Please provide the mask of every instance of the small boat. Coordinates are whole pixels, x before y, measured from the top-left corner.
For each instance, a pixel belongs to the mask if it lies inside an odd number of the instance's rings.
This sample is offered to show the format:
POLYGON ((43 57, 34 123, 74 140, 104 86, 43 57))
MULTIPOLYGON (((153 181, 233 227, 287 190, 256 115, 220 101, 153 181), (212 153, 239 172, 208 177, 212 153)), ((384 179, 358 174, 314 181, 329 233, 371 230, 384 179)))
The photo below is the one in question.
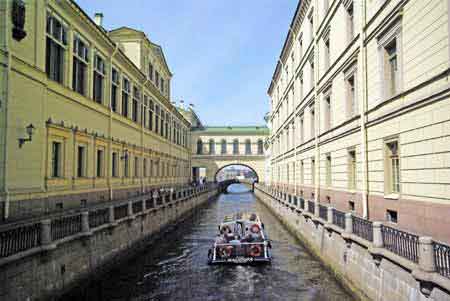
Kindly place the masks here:
POLYGON ((208 264, 221 264, 225 263, 240 264, 263 263, 271 263, 271 244, 264 230, 264 225, 255 213, 240 212, 230 216, 225 216, 223 221, 218 227, 219 232, 215 240, 213 247, 208 250, 208 264))

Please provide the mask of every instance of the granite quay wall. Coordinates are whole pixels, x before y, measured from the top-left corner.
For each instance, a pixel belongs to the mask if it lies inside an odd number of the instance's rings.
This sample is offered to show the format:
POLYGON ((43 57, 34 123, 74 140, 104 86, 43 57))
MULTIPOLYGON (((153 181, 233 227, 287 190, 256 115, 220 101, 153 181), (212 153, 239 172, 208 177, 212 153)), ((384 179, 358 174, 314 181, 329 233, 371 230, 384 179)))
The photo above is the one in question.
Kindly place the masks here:
POLYGON ((197 187, 187 187, 156 196, 143 196, 139 199, 126 202, 120 202, 103 207, 69 215, 49 218, 38 221, 16 225, 12 228, 0 230, 0 300, 45 300, 61 295, 97 272, 119 261, 144 244, 151 243, 151 238, 195 211, 195 209, 217 195, 217 184, 207 184, 197 187))
POLYGON ((431 237, 422 237, 396 229, 388 225, 378 222, 371 222, 313 201, 305 200, 293 195, 287 195, 262 184, 255 184, 255 193, 257 198, 265 204, 305 245, 333 271, 337 277, 361 299, 376 300, 393 300, 397 301, 406 300, 450 300, 450 246, 434 241, 431 237))

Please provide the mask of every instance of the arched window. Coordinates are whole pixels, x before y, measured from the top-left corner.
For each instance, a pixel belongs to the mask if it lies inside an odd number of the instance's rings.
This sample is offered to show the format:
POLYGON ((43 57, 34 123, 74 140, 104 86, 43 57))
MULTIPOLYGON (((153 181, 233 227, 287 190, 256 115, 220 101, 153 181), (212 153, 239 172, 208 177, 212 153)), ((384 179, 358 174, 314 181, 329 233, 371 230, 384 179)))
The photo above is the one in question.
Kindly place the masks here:
POLYGON ((239 154, 239 143, 238 139, 234 139, 233 142, 233 154, 239 154))
POLYGON ((197 142, 197 154, 202 154, 203 152, 203 143, 201 139, 200 138, 197 142))
POLYGON ((226 154, 227 152, 227 143, 225 139, 222 139, 221 144, 221 154, 226 154))
POLYGON ((215 154, 215 143, 214 139, 210 139, 209 142, 209 153, 210 155, 215 154))
POLYGON ((258 154, 263 154, 264 152, 263 142, 262 140, 258 140, 257 145, 258 150, 258 154))
POLYGON ((251 154, 252 152, 251 147, 251 143, 250 139, 247 139, 245 142, 245 154, 251 154))

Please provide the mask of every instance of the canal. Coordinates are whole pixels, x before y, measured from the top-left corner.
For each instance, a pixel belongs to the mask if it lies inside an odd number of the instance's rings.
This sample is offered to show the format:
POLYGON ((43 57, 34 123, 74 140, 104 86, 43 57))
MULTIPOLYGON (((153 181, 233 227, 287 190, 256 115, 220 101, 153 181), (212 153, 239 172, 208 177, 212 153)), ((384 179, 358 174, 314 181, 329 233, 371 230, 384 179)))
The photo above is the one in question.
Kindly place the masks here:
POLYGON ((343 289, 331 274, 314 258, 307 251, 261 203, 256 201, 254 195, 246 190, 245 186, 237 184, 229 187, 230 194, 223 194, 216 200, 198 210, 196 214, 179 225, 164 241, 160 240, 129 261, 103 275, 100 280, 91 281, 85 287, 76 289, 60 299, 63 300, 224 300, 353 300, 351 296, 343 289), (240 211, 256 211, 264 222, 273 247, 273 261, 271 265, 259 266, 207 266, 207 252, 216 234, 217 226, 225 215, 240 211))

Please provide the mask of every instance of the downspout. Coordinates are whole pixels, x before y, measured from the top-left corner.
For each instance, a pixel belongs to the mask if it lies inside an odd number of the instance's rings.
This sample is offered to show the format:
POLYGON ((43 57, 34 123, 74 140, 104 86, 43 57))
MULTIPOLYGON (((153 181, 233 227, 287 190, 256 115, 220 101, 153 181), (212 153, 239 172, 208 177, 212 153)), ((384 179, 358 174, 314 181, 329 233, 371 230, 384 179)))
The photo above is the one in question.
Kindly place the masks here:
MULTIPOLYGON (((113 115, 112 109, 111 102, 110 105, 110 112, 108 128, 109 135, 108 144, 109 152, 108 156, 109 160, 108 165, 108 176, 109 196, 110 200, 113 200, 113 189, 111 181, 112 181, 112 128, 112 113, 113 115)), ((112 85, 112 78, 113 62, 113 58, 117 52, 118 50, 118 44, 116 44, 113 52, 110 58, 110 85, 112 85)), ((109 93, 110 97, 110 102, 111 100, 111 88, 109 93)), ((120 153, 119 156, 120 158, 120 153)))
POLYGON ((10 80, 9 80, 11 72, 11 52, 9 48, 9 40, 10 36, 9 27, 9 21, 8 14, 10 10, 8 6, 10 2, 8 1, 4 1, 5 8, 4 11, 5 16, 4 21, 4 31, 5 35, 4 44, 4 49, 7 54, 7 58, 6 65, 7 63, 6 75, 4 78, 4 89, 3 102, 1 103, 0 101, 0 111, 1 109, 2 103, 4 104, 4 139, 3 143, 4 147, 3 157, 2 159, 4 163, 3 174, 4 196, 4 206, 3 219, 6 220, 9 216, 10 200, 9 191, 7 185, 7 173, 8 169, 7 162, 7 155, 8 149, 7 145, 8 140, 7 135, 8 137, 8 102, 10 98, 10 80))
POLYGON ((368 203, 368 163, 367 140, 367 131, 366 127, 367 119, 366 113, 367 107, 367 75, 366 71, 367 67, 367 54, 365 44, 365 28, 366 16, 365 1, 360 1, 360 16, 361 14, 360 22, 361 26, 359 39, 360 43, 359 47, 361 56, 360 59, 360 63, 359 80, 361 87, 361 96, 360 117, 361 142, 362 166, 363 170, 362 175, 362 200, 363 218, 367 219, 369 218, 368 203))

